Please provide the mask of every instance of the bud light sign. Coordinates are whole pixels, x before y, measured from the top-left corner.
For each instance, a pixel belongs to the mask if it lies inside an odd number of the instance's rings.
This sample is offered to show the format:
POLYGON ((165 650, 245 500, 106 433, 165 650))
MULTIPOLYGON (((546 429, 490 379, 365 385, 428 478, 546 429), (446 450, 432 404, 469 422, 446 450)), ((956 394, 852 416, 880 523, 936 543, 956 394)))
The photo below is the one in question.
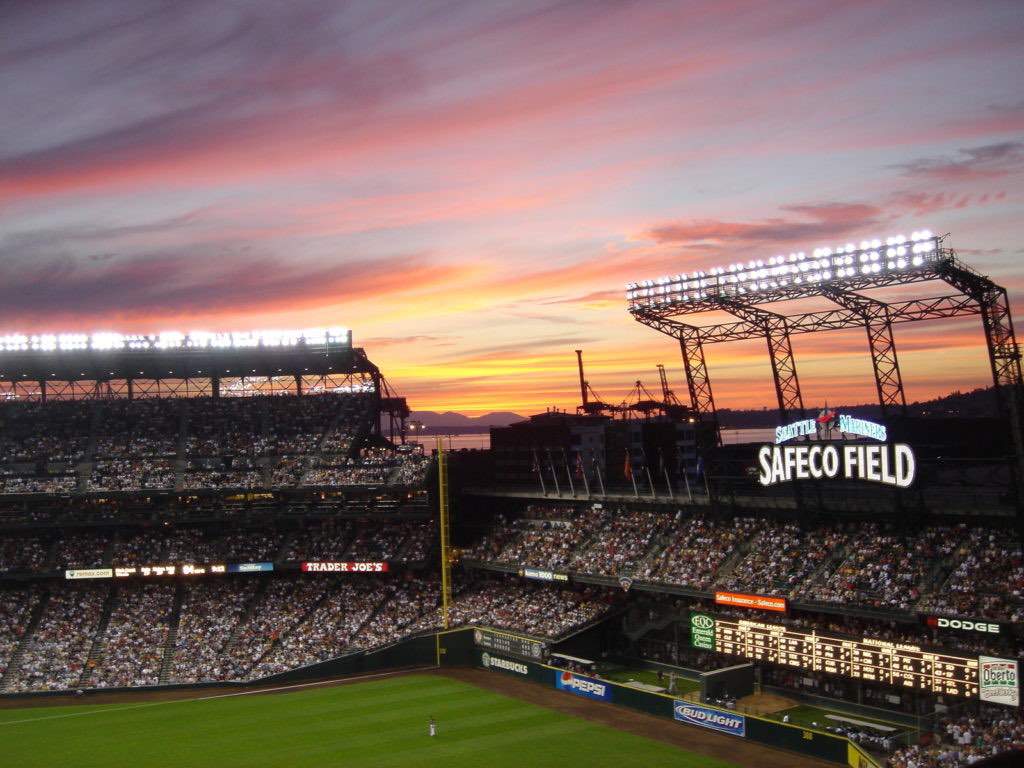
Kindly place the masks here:
POLYGON ((556 676, 556 689, 567 691, 586 698, 608 702, 612 700, 611 687, 603 682, 564 671, 556 676))
POLYGON ((678 721, 725 733, 734 736, 745 737, 745 716, 700 706, 685 701, 674 700, 674 719, 678 721))

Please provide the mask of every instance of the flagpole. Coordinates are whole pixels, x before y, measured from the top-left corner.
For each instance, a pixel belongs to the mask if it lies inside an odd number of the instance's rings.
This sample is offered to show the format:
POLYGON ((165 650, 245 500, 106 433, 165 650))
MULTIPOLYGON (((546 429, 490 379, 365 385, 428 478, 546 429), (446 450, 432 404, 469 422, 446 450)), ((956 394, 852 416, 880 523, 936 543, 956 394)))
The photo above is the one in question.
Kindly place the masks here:
POLYGON ((671 484, 669 475, 667 469, 663 461, 662 466, 663 474, 666 481, 670 499, 674 501, 674 496, 673 489, 671 484))
POLYGON ((630 450, 627 447, 626 452, 626 458, 625 467, 628 473, 632 483, 635 498, 639 498, 639 494, 635 476, 635 471, 632 465, 631 454, 630 450))
POLYGON ((567 456, 564 446, 561 450, 563 457, 563 463, 566 469, 570 490, 571 495, 575 498, 576 494, 571 472, 568 466, 567 460, 567 456))
POLYGON ((607 496, 604 483, 601 473, 600 463, 595 459, 595 468, 601 492, 602 498, 607 496))
POLYGON ((549 467, 552 472, 553 479, 555 484, 556 494, 561 499, 561 495, 560 486, 558 480, 557 474, 555 470, 552 458, 550 448, 545 449, 549 463, 549 467))
POLYGON ((536 448, 532 448, 533 458, 533 470, 537 473, 542 490, 543 495, 547 497, 546 485, 544 480, 541 466, 538 459, 536 448))
POLYGON ((692 504, 693 497, 690 484, 688 478, 688 469, 684 458, 682 462, 682 472, 685 484, 688 499, 692 504))
POLYGON ((577 466, 581 474, 583 481, 587 498, 590 498, 591 494, 586 471, 584 465, 581 452, 577 451, 577 466))
POLYGON ((652 499, 656 497, 656 493, 654 487, 652 477, 648 467, 645 460, 644 468, 648 480, 652 499))

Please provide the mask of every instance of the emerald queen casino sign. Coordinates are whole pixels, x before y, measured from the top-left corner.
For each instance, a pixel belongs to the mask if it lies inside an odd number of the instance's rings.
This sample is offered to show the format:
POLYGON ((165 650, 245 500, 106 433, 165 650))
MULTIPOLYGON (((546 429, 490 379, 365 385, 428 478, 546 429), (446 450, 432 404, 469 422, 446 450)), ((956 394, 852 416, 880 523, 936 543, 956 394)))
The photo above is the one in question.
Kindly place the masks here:
POLYGON ((825 409, 818 418, 798 421, 777 428, 774 445, 762 445, 757 454, 758 481, 763 487, 796 480, 840 479, 873 482, 900 488, 910 487, 916 475, 916 462, 913 451, 907 444, 889 444, 886 426, 825 409), (845 437, 867 438, 867 441, 848 442, 832 441, 828 439, 836 428, 845 437), (805 436, 824 437, 824 440, 808 441, 790 445, 789 441, 805 436))

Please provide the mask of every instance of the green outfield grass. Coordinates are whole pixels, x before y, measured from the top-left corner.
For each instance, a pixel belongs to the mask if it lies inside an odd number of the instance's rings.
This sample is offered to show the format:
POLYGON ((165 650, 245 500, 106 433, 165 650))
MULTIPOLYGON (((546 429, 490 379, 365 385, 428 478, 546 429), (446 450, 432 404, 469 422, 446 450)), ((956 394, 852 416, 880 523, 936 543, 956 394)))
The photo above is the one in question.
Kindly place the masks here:
MULTIPOLYGON (((657 672, 649 670, 621 669, 602 673, 602 677, 615 682, 627 683, 633 681, 667 688, 668 682, 667 672, 662 680, 658 679, 657 672)), ((700 689, 700 683, 686 678, 682 678, 676 675, 676 693, 682 694, 700 689)))
POLYGON ((908 730, 907 726, 894 722, 859 714, 855 712, 836 709, 828 709, 807 705, 800 705, 777 712, 764 716, 781 722, 784 715, 789 715, 791 724, 812 728, 816 722, 817 728, 822 731, 826 726, 849 725, 851 724, 829 719, 828 715, 837 715, 847 717, 866 722, 876 723, 885 726, 896 728, 894 735, 908 730))
POLYGON ((684 768, 730 768, 730 764, 441 677, 409 675, 334 687, 303 689, 295 692, 173 702, 28 708, 0 710, 0 764, 20 768, 67 765, 76 768, 203 766, 251 768, 255 766, 445 766, 585 766, 668 765, 684 768), (439 737, 427 736, 427 721, 432 715, 439 724, 439 737))

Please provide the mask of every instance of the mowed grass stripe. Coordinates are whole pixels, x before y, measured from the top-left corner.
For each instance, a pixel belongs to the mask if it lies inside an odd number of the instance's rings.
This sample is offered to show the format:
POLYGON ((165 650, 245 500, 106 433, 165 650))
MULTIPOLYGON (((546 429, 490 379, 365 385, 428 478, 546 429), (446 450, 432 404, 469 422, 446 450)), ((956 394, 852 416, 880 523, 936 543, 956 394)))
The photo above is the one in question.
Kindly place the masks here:
MULTIPOLYGON (((195 705, 229 699, 240 700, 252 700, 265 696, 285 697, 294 695, 309 696, 310 701, 315 700, 316 694, 331 690, 331 686, 314 687, 298 684, 293 691, 268 689, 268 694, 257 691, 235 692, 218 689, 197 690, 197 697, 159 701, 143 701, 136 704, 88 704, 65 706, 41 706, 0 710, 0 725, 36 719, 43 720, 55 719, 87 713, 94 716, 106 712, 121 712, 165 706, 195 705)), ((390 695, 400 697, 400 692, 389 693, 388 688, 429 691, 431 695, 442 695, 442 686, 431 686, 429 676, 396 676, 375 681, 381 692, 368 694, 373 698, 384 698, 390 695)), ((437 677, 438 683, 451 682, 454 686, 459 684, 446 678, 437 677)), ((354 683, 361 686, 367 683, 354 683)))
POLYGON ((46 716, 95 712, 90 715, 9 724, 0 729, 5 764, 30 767, 66 764, 81 768, 130 765, 134 768, 175 765, 251 768, 255 766, 431 766, 553 766, 584 764, 591 768, 643 763, 714 768, 727 768, 727 764, 443 677, 412 675, 403 677, 277 694, 169 702, 164 706, 134 709, 71 707, 5 711, 3 721, 26 720, 36 713, 46 716), (436 717, 441 735, 432 740, 427 734, 428 717, 436 717))

